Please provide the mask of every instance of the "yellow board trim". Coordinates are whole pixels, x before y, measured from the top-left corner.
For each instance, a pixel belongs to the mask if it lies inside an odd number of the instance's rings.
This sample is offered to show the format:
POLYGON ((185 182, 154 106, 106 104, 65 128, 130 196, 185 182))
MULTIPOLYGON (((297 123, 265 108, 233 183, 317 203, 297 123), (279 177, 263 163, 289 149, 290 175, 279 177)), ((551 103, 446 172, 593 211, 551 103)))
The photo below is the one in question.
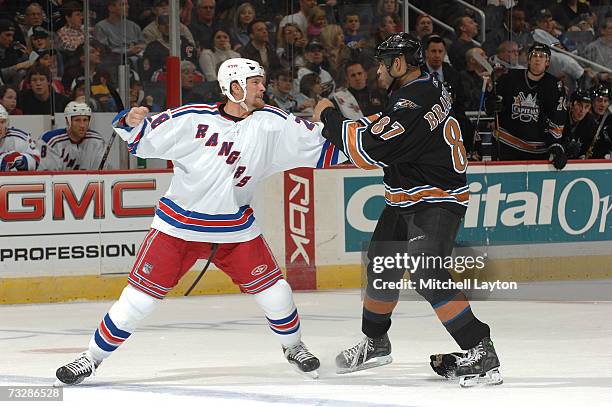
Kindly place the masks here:
MULTIPOLYGON (((127 283, 127 275, 91 276, 52 276, 21 278, 0 278, 0 304, 40 303, 85 300, 112 300, 118 298, 127 283)), ((485 270, 465 273, 462 277, 476 277, 482 281, 492 281, 496 280, 521 282, 526 281, 593 280, 612 278, 612 256, 602 255, 600 256, 586 256, 516 259, 496 259, 487 261, 485 270), (588 270, 585 270, 584 264, 588 264, 588 270)), ((317 267, 317 290, 353 289, 362 287, 362 265, 329 265, 317 267)), ((235 294, 240 292, 238 287, 234 285, 230 278, 218 270, 214 269, 209 271, 190 295, 204 295, 235 294)), ((182 296, 197 276, 199 269, 188 273, 168 296, 182 296)))

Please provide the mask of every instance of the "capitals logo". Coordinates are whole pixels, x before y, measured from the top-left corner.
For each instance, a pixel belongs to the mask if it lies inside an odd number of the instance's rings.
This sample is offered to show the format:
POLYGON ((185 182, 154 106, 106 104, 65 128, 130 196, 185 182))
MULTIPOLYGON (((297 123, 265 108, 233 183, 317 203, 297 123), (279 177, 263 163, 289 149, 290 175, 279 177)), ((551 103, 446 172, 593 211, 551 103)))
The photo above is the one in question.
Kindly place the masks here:
POLYGON ((523 92, 521 92, 516 96, 514 98, 514 102, 512 105, 512 114, 511 118, 514 119, 519 118, 523 122, 528 123, 532 121, 538 122, 539 114, 539 108, 536 96, 531 94, 525 96, 523 92))

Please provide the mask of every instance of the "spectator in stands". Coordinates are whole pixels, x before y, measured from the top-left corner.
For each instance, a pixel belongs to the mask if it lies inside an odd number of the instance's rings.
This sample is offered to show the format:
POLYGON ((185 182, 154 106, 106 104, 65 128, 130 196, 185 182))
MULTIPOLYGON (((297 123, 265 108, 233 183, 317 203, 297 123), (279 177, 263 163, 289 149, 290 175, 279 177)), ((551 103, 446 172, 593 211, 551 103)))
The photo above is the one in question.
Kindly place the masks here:
POLYGON ((478 35, 478 25, 470 16, 463 16, 455 19, 454 27, 457 38, 451 45, 448 50, 448 54, 451 65, 458 71, 466 70, 466 64, 465 55, 468 50, 477 46, 473 39, 478 35))
MULTIPOLYGON (((297 25, 293 23, 288 23, 280 30, 281 34, 277 43, 276 51, 280 61, 281 66, 286 69, 290 69, 299 68, 305 65, 304 52, 304 48, 307 44, 307 40, 305 36, 297 25)), ((323 33, 327 30, 329 26, 327 26, 322 30, 321 39, 322 41, 323 33)), ((341 33, 341 27, 337 26, 341 33)))
POLYGON ((10 20, 0 20, 0 82, 7 84, 16 86, 25 74, 25 71, 32 66, 33 62, 28 59, 25 48, 22 44, 14 42, 15 26, 10 20))
POLYGON ((135 107, 144 106, 148 108, 150 112, 159 112, 162 110, 160 106, 155 103, 153 96, 149 95, 145 95, 143 88, 143 84, 137 80, 130 80, 129 103, 130 107, 135 107))
POLYGON ((38 166, 40 159, 39 151, 35 148, 35 144, 28 133, 16 128, 10 127, 9 115, 4 107, 0 104, 0 172, 9 171, 22 171, 35 170, 38 166))
POLYGON ((28 71, 26 78, 29 88, 18 93, 17 105, 26 115, 31 114, 44 114, 48 115, 54 112, 62 112, 69 101, 67 97, 52 90, 51 85, 51 74, 50 69, 39 64, 34 64, 28 71))
POLYGON ((581 14, 590 12, 590 7, 586 3, 575 0, 563 0, 551 10, 553 18, 566 29, 569 27, 572 22, 578 19, 581 14))
POLYGON ((461 87, 461 91, 463 99, 463 103, 465 110, 472 111, 478 111, 480 107, 480 101, 482 89, 482 82, 488 78, 487 71, 477 61, 473 55, 478 54, 486 60, 487 56, 483 49, 478 47, 475 47, 468 50, 465 55, 466 63, 466 69, 460 72, 461 87))
POLYGON ((364 48, 366 45, 366 39, 365 35, 361 33, 360 28, 360 18, 358 13, 352 12, 348 12, 344 17, 344 40, 346 45, 350 47, 357 48, 364 48))
POLYGON ((200 50, 204 49, 211 50, 215 47, 214 42, 214 36, 219 26, 217 19, 215 19, 215 10, 216 4, 215 0, 197 0, 196 9, 196 14, 189 27, 195 41, 200 50))
POLYGON ((24 11, 24 15, 23 24, 20 24, 20 33, 16 36, 18 40, 23 41, 24 45, 29 43, 29 39, 33 32, 34 28, 43 26, 44 20, 44 11, 41 5, 36 2, 32 2, 26 7, 24 11))
POLYGON ((270 44, 268 31, 266 22, 262 20, 256 19, 249 24, 247 31, 249 34, 251 40, 245 46, 240 49, 240 55, 244 58, 250 59, 259 62, 264 69, 269 72, 276 70, 280 68, 280 61, 275 51, 270 44))
POLYGON ((106 144, 100 134, 94 130, 89 128, 90 126, 92 111, 86 103, 71 101, 64 110, 66 123, 66 127, 44 132, 41 138, 41 159, 40 170, 58 171, 79 170, 98 170, 105 150, 106 144))
POLYGON ((532 35, 528 29, 528 25, 526 21, 525 12, 520 8, 514 7, 505 11, 505 17, 502 25, 494 28, 486 34, 486 40, 482 47, 487 54, 491 55, 495 53, 502 42, 510 39, 518 44, 520 48, 526 49, 533 41, 532 35))
POLYGON ((542 9, 537 12, 534 20, 535 24, 534 30, 539 29, 544 31, 552 35, 553 35, 554 31, 554 21, 551 12, 547 9, 542 9))
POLYGON ((308 96, 308 94, 302 91, 301 82, 302 79, 305 75, 315 73, 320 77, 320 83, 322 87, 322 91, 324 95, 328 95, 335 90, 335 81, 331 74, 321 66, 323 62, 323 46, 318 41, 311 41, 305 48, 306 65, 298 70, 297 80, 301 92, 308 96))
POLYGON ((430 15, 423 15, 421 14, 417 16, 415 26, 415 34, 418 39, 423 43, 423 38, 433 33, 433 21, 430 15))
POLYGON ((311 9, 311 13, 308 19, 309 22, 307 30, 307 34, 310 39, 320 36, 322 30, 328 23, 325 11, 319 7, 315 7, 311 9))
POLYGON ((324 28, 320 37, 321 44, 324 48, 324 55, 329 65, 329 71, 333 77, 339 79, 344 64, 351 59, 351 49, 347 47, 344 41, 344 33, 340 25, 329 25, 324 28))
POLYGON ((197 73, 195 65, 189 61, 181 61, 181 86, 182 102, 183 104, 190 103, 199 103, 206 102, 204 95, 195 89, 195 83, 202 83, 202 77, 197 73))
MULTIPOLYGON (((324 91, 324 88, 318 75, 314 73, 310 73, 303 76, 300 81, 300 92, 308 98, 313 100, 316 102, 321 99, 324 91)), ((308 117, 312 116, 313 108, 306 108, 302 110, 302 113, 308 117)))
POLYGON ((508 69, 525 69, 525 67, 519 63, 519 52, 520 54, 519 45, 514 41, 503 41, 499 46, 497 50, 497 54, 493 56, 491 63, 498 75, 507 73, 508 69))
POLYGON ((354 120, 380 112, 384 106, 386 101, 386 96, 382 91, 377 88, 369 88, 367 82, 368 76, 366 71, 359 61, 350 61, 345 66, 345 74, 347 86, 339 88, 329 97, 338 105, 343 116, 349 119, 354 120))
POLYGON ((145 47, 144 40, 140 27, 132 21, 126 18, 125 35, 123 35, 124 32, 121 20, 122 15, 127 15, 129 6, 127 0, 108 0, 107 8, 108 12, 108 17, 95 25, 95 37, 100 43, 109 48, 112 53, 119 54, 127 54, 129 56, 137 56, 143 52, 145 47), (124 49, 124 41, 127 45, 127 49, 124 49))
POLYGON ((571 142, 576 148, 565 148, 568 153, 568 158, 585 158, 586 153, 592 142, 597 129, 597 124, 593 116, 589 113, 591 109, 591 92, 582 89, 578 89, 570 95, 570 107, 568 110, 568 116, 563 134, 567 146, 571 142))
POLYGON ((216 81, 218 68, 227 59, 240 57, 239 53, 231 49, 230 38, 229 33, 223 29, 217 29, 213 34, 214 49, 203 49, 200 54, 199 60, 200 70, 204 73, 206 81, 216 81))
POLYGON ((77 2, 69 2, 63 5, 62 10, 64 16, 65 22, 64 26, 57 31, 57 37, 58 47, 62 50, 71 52, 75 52, 78 47, 84 43, 85 39, 85 35, 82 27, 83 23, 83 18, 82 5, 77 2))
MULTIPOLYGON (((600 29, 600 37, 586 47, 583 53, 584 57, 592 61, 609 68, 612 68, 612 17, 607 17, 604 21, 600 29)), ((609 74, 605 72, 598 73, 598 80, 606 82, 610 82, 610 78, 609 74)))
MULTIPOLYGON (((76 54, 79 58, 79 63, 66 68, 62 77, 62 83, 65 89, 73 89, 75 83, 75 79, 79 77, 84 77, 85 74, 84 69, 85 60, 84 49, 84 45, 77 47, 76 54)), ((101 62, 101 54, 100 47, 96 42, 91 42, 89 50, 89 57, 91 81, 99 69, 99 66, 101 62)))
POLYGON ((393 16, 393 19, 396 25, 394 32, 402 32, 403 30, 402 19, 400 15, 400 8, 399 4, 397 0, 378 0, 378 2, 375 11, 375 20, 380 18, 381 16, 389 14, 393 16))
POLYGON ((71 89, 70 96, 71 101, 85 103, 95 112, 99 112, 103 111, 99 104, 98 100, 90 96, 89 101, 86 100, 86 96, 85 91, 86 83, 84 77, 76 78, 71 89))
MULTIPOLYGON (((144 80, 149 80, 155 72, 165 68, 166 59, 170 54, 170 39, 169 35, 170 29, 169 18, 169 14, 159 14, 156 21, 157 27, 162 37, 153 41, 146 46, 143 56, 142 63, 142 74, 144 80)), ((198 59, 197 52, 194 46, 188 39, 181 35, 180 39, 181 55, 181 60, 187 60, 196 63, 198 59)))
MULTIPOLYGON (((59 57, 54 49, 41 49, 32 52, 37 54, 35 62, 36 63, 48 68, 51 73, 51 85, 54 91, 61 94, 64 94, 64 87, 61 81, 61 73, 62 73, 60 65, 59 57)), ((29 84, 24 80, 20 83, 19 90, 29 89, 29 84)))
POLYGON ((314 99, 310 99, 301 93, 294 91, 294 76, 290 70, 284 69, 276 71, 273 75, 273 84, 269 88, 271 91, 271 95, 270 100, 272 104, 288 112, 293 113, 301 112, 307 109, 311 109, 314 107, 315 103, 314 99))
POLYGON ((16 107, 17 103, 17 91, 13 87, 6 85, 2 85, 0 88, 0 103, 7 111, 9 115, 23 115, 23 113, 20 109, 16 107))
POLYGON ((425 38, 425 50, 424 54, 425 60, 425 70, 431 74, 442 83, 449 83, 457 94, 459 101, 462 101, 463 97, 460 84, 460 74, 451 65, 444 61, 446 54, 446 45, 443 39, 439 35, 433 34, 425 38))
MULTIPOLYGON (((147 45, 154 41, 164 41, 166 34, 161 32, 158 21, 158 17, 161 15, 168 15, 169 9, 168 0, 156 0, 153 8, 155 16, 155 19, 142 30, 144 40, 147 45)), ((195 46, 195 42, 191 32, 188 27, 181 23, 180 23, 179 28, 180 36, 185 38, 192 46, 195 46)))
POLYGON ((385 14, 377 18, 379 19, 374 24, 371 38, 368 42, 367 47, 374 49, 389 36, 400 31, 396 31, 397 29, 397 22, 393 14, 385 14))
POLYGON ((256 17, 255 8, 249 3, 247 2, 242 4, 237 8, 233 19, 233 23, 230 32, 230 36, 233 47, 234 50, 238 51, 241 47, 246 46, 250 40, 248 29, 249 25, 256 17))
POLYGON ((316 0, 299 0, 299 6, 300 10, 296 13, 283 17, 279 25, 279 29, 283 27, 288 23, 293 23, 297 25, 303 33, 307 34, 308 24, 308 16, 310 15, 311 11, 317 4, 316 0))
MULTIPOLYGON (((52 43, 49 32, 42 27, 35 27, 30 37, 30 48, 33 52, 39 49, 46 49, 55 48, 52 43)), ((29 59, 35 59, 36 56, 32 57, 29 59)))

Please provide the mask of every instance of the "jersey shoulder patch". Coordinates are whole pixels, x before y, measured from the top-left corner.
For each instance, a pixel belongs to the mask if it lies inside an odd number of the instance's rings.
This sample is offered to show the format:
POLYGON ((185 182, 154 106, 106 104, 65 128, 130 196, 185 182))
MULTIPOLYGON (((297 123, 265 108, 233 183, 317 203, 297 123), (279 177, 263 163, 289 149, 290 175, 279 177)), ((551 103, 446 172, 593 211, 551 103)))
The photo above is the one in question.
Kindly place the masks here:
POLYGON ((30 137, 29 134, 22 130, 15 128, 9 128, 7 132, 7 137, 11 136, 15 137, 28 141, 30 137))
POLYGON ((257 110, 257 111, 264 112, 267 114, 275 115, 282 118, 286 120, 288 118, 289 114, 283 110, 277 107, 269 105, 266 105, 262 108, 257 110))
POLYGON ((66 128, 62 128, 64 129, 58 129, 50 131, 47 132, 42 135, 42 139, 45 143, 49 144, 53 142, 54 143, 63 140, 63 136, 67 137, 67 133, 66 128))

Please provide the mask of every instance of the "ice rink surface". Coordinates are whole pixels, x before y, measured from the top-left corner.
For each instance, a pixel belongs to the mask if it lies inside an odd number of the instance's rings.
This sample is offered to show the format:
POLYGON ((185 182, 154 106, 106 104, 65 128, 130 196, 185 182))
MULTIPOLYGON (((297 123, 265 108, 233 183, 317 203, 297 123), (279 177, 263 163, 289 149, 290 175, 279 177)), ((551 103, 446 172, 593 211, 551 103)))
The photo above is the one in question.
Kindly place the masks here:
MULTIPOLYGON (((333 407, 418 406, 445 407, 454 406, 564 406, 581 407, 612 406, 612 303, 508 302, 475 302, 471 305, 477 316, 490 324, 505 381, 503 385, 464 389, 435 375, 428 364, 430 354, 457 350, 426 302, 400 302, 390 332, 394 361, 389 365, 348 375, 335 375, 333 362, 336 352, 360 339, 361 298, 358 291, 296 293, 296 303, 300 312, 304 341, 321 360, 320 379, 310 380, 296 373, 283 357, 280 347, 252 298, 246 295, 207 296, 167 299, 131 338, 99 367, 97 376, 76 387, 64 388, 64 402, 9 403, 14 405, 137 406, 329 406, 333 407)), ((54 371, 86 347, 92 333, 111 302, 0 306, 0 385, 51 385, 54 381, 54 371)))

